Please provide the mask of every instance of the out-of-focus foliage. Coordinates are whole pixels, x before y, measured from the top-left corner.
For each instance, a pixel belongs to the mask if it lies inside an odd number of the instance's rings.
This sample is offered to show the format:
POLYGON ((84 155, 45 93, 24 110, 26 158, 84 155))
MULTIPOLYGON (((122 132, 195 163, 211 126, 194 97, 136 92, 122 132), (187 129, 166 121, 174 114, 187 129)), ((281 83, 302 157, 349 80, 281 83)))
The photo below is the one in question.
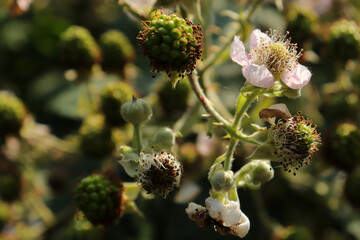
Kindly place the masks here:
MULTIPOLYGON (((167 76, 153 73, 136 40, 142 25, 141 20, 149 17, 153 6, 135 6, 136 1, 120 1, 128 4, 120 5, 114 0, 32 0, 28 8, 14 8, 24 6, 21 0, 5 0, 0 3, 0 239, 127 239, 219 239, 219 234, 197 226, 189 220, 184 210, 187 203, 194 200, 203 202, 208 188, 207 172, 214 159, 225 151, 224 132, 208 118, 199 116, 205 112, 194 100, 188 80, 184 77, 174 90, 167 76), (169 194, 168 199, 153 199, 136 184, 125 185, 130 180, 125 171, 117 162, 120 157, 119 145, 131 145, 132 127, 126 124, 120 113, 120 107, 134 95, 144 98, 153 108, 153 116, 143 134, 150 141, 143 143, 151 145, 157 131, 166 126, 173 126, 176 136, 176 144, 172 151, 174 155, 184 165, 184 177, 179 192, 169 194), (93 226, 75 206, 75 190, 83 177, 112 170, 124 183, 124 215, 108 227, 93 226), (192 113, 193 117, 183 122, 181 116, 192 113)), ((295 177, 275 167, 274 180, 262 184, 260 191, 240 190, 241 208, 251 220, 251 230, 245 239, 308 239, 351 240, 360 239, 359 195, 360 139, 359 131, 360 125, 360 5, 358 0, 314 0, 268 1, 164 0, 153 2, 156 7, 164 7, 166 12, 188 17, 194 24, 203 23, 203 62, 197 64, 201 68, 211 61, 208 57, 217 52, 228 37, 232 39, 243 10, 255 2, 260 3, 247 23, 241 27, 240 37, 248 35, 254 27, 263 30, 280 28, 281 32, 289 31, 289 36, 303 49, 300 63, 308 66, 313 75, 310 84, 302 89, 302 98, 290 99, 284 98, 278 99, 286 102, 291 112, 302 111, 303 115, 313 119, 322 135, 323 144, 309 166, 302 168, 295 177)), ((229 48, 215 60, 201 83, 206 89, 206 93, 222 114, 228 116, 235 111, 236 97, 245 80, 242 76, 240 67, 229 60, 229 48)), ((247 163, 246 157, 255 149, 250 145, 240 143, 235 152, 234 168, 238 169, 247 163)), ((261 104, 250 108, 249 117, 261 125, 266 126, 258 116, 259 111, 275 103, 274 99, 263 97, 261 104)), ((224 236, 223 239, 239 239, 232 236, 224 236)), ((254 129, 248 124, 244 132, 254 129)))

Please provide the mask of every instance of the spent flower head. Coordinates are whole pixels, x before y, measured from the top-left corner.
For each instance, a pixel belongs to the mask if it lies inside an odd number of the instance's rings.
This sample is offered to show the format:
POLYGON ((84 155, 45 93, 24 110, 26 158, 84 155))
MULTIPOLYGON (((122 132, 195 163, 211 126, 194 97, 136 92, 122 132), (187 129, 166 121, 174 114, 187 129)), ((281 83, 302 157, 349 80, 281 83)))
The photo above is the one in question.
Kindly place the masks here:
POLYGON ((304 165, 307 165, 310 161, 314 152, 318 150, 317 146, 320 142, 320 136, 317 132, 316 127, 312 126, 312 121, 299 115, 295 115, 289 118, 281 118, 276 124, 272 125, 269 132, 270 138, 274 148, 274 153, 277 158, 277 162, 282 165, 285 171, 292 172, 296 175, 295 171, 304 165))
POLYGON ((280 79, 286 86, 292 89, 299 89, 306 85, 310 81, 311 75, 310 71, 304 66, 298 63, 298 60, 301 55, 301 51, 297 52, 297 44, 291 43, 290 38, 287 38, 287 34, 283 35, 277 30, 271 30, 265 33, 261 32, 259 29, 255 29, 251 34, 250 39, 250 54, 247 54, 243 43, 238 36, 235 36, 231 46, 230 55, 233 61, 242 66, 242 73, 248 82, 253 85, 264 88, 269 88, 275 84, 274 80, 280 79))
POLYGON ((144 189, 149 193, 166 198, 169 193, 174 190, 179 188, 182 178, 182 166, 171 153, 160 151, 159 153, 151 154, 145 154, 144 152, 140 154, 140 162, 138 179, 144 189))

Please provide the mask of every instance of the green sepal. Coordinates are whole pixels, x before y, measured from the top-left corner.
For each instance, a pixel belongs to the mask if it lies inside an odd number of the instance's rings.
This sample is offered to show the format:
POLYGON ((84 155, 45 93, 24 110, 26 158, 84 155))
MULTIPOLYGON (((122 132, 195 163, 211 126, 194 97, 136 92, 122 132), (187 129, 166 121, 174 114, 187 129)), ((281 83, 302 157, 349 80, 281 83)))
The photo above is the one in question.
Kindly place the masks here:
POLYGON ((124 214, 130 213, 128 214, 130 214, 134 213, 138 215, 142 218, 145 218, 144 214, 138 207, 134 201, 126 201, 125 205, 124 214))
POLYGON ((272 144, 268 141, 257 147, 251 155, 246 158, 249 159, 267 159, 273 161, 277 159, 274 153, 275 150, 272 144))
POLYGON ((139 161, 140 157, 138 153, 134 150, 129 150, 124 153, 123 157, 119 162, 123 167, 126 173, 131 177, 135 177, 138 175, 139 161))

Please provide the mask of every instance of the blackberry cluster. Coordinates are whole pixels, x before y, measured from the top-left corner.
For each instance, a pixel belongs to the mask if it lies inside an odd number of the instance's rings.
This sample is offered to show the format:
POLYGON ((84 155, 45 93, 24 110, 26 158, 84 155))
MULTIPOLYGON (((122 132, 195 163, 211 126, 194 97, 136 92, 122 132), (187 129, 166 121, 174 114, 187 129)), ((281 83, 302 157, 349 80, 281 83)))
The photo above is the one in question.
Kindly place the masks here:
POLYGON ((123 186, 120 180, 119 180, 114 176, 106 176, 102 174, 94 174, 83 179, 78 186, 75 191, 75 201, 79 209, 83 212, 85 216, 91 223, 95 225, 102 224, 104 225, 113 223, 120 215, 122 211, 122 196, 123 186))
POLYGON ((329 49, 333 58, 338 61, 346 61, 346 60, 358 58, 360 54, 360 28, 355 22, 346 20, 339 20, 332 25, 330 29, 329 45, 329 49))
POLYGON ((106 121, 110 126, 115 126, 122 125, 126 122, 121 115, 120 110, 121 106, 126 102, 131 100, 133 95, 134 95, 134 91, 132 87, 128 84, 124 82, 120 82, 116 81, 118 82, 113 82, 106 85, 102 91, 100 96, 101 98, 100 107, 105 117, 106 121))
POLYGON ((202 40, 203 36, 199 25, 194 25, 190 20, 181 18, 174 14, 169 15, 163 14, 155 14, 150 21, 143 21, 143 30, 139 33, 137 38, 142 48, 143 52, 149 59, 154 72, 165 71, 170 77, 172 72, 176 72, 182 77, 191 74, 196 67, 197 61, 200 59, 202 51, 202 40))
POLYGON ((88 69, 92 67, 92 65, 100 61, 101 57, 100 49, 91 34, 86 28, 79 26, 71 26, 64 32, 62 34, 60 38, 60 56, 65 65, 72 68, 79 69, 88 69))
POLYGON ((122 32, 115 30, 109 30, 103 34, 100 38, 100 45, 102 52, 102 65, 104 70, 107 71, 120 72, 121 74, 124 70, 125 65, 129 62, 133 61, 135 58, 135 51, 128 38, 122 32))
POLYGON ((80 143, 80 147, 82 151, 85 155, 97 157, 103 157, 110 153, 114 149, 115 145, 113 138, 111 129, 106 125, 104 116, 99 114, 98 115, 94 115, 87 118, 83 123, 79 131, 80 143))
POLYGON ((332 131, 331 135, 327 137, 325 146, 327 150, 325 151, 327 155, 326 158, 328 160, 337 167, 348 171, 352 171, 360 162, 360 148, 359 150, 360 142, 360 130, 355 124, 351 123, 342 123, 336 127, 335 131, 332 131))
POLYGON ((21 128, 23 121, 25 117, 26 113, 25 107, 21 100, 9 93, 4 91, 0 91, 0 137, 3 137, 8 134, 18 134, 21 128))

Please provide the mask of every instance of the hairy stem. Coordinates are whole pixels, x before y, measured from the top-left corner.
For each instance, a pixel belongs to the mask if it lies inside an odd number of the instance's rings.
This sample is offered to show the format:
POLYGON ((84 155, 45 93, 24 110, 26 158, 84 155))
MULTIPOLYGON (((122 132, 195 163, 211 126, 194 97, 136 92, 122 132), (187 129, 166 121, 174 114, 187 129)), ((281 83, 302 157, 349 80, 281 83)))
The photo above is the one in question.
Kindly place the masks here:
POLYGON ((206 110, 218 123, 217 125, 221 126, 228 134, 234 138, 256 145, 260 144, 259 143, 251 139, 247 136, 241 132, 237 132, 237 129, 232 127, 230 123, 219 114, 213 106, 212 102, 207 98, 199 83, 198 78, 199 77, 192 75, 188 76, 193 90, 203 106, 206 110))
POLYGON ((139 125, 134 125, 133 132, 133 140, 132 142, 133 148, 138 152, 136 153, 140 153, 142 149, 141 134, 141 126, 139 125))
MULTIPOLYGON (((253 92, 248 96, 243 95, 240 91, 240 93, 238 99, 234 121, 232 127, 236 132, 237 130, 241 124, 241 120, 247 110, 255 99, 260 94, 261 90, 257 90, 253 92)), ((237 145, 239 140, 233 137, 231 137, 229 145, 227 151, 225 155, 224 166, 224 170, 226 171, 231 169, 231 164, 235 150, 236 146, 237 145)))

